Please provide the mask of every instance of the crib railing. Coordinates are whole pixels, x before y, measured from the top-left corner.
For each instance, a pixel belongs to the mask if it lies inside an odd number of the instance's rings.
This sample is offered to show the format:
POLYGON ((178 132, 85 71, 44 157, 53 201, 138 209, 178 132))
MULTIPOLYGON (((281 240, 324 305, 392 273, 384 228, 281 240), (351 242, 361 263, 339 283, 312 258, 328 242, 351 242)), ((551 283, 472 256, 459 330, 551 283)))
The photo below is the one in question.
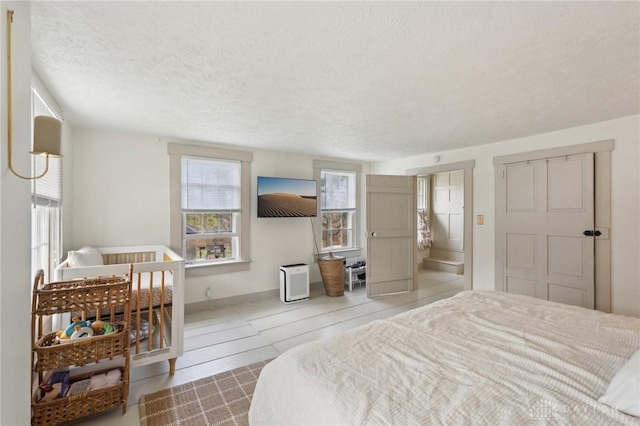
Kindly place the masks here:
MULTIPOLYGON (((132 331, 131 342, 132 367, 168 359, 170 374, 174 374, 177 356, 182 355, 182 324, 175 323, 176 320, 181 322, 183 317, 182 300, 184 273, 184 261, 168 249, 160 250, 153 246, 141 246, 125 248, 100 249, 104 262, 103 266, 79 268, 61 268, 60 276, 105 277, 127 274, 132 283, 131 314, 132 331), (148 326, 148 334, 143 332, 145 321, 148 326)), ((83 318, 107 318, 112 319, 123 312, 81 312, 83 318)))
MULTIPOLYGON (((156 259, 156 251, 143 251, 141 252, 129 252, 107 253, 102 253, 103 260, 105 265, 118 264, 143 263, 144 262, 154 262, 156 259)), ((173 260, 166 255, 164 261, 173 260)))

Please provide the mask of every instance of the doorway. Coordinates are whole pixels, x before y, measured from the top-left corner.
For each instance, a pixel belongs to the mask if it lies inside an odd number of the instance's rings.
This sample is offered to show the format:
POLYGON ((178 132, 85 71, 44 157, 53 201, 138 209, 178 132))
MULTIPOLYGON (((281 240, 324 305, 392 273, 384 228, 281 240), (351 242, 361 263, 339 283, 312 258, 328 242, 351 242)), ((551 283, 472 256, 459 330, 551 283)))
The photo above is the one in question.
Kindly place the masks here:
MULTIPOLYGON (((416 176, 422 183, 422 190, 418 194, 418 203, 422 209, 426 209, 426 216, 431 238, 430 247, 424 247, 424 244, 416 243, 415 248, 417 261, 421 263, 420 268, 434 269, 447 271, 464 276, 464 289, 469 290, 473 289, 472 280, 472 243, 473 205, 473 168, 475 164, 474 160, 445 164, 407 170, 406 174, 416 176)), ((420 207, 416 216, 420 220, 420 207)))
POLYGON ((418 212, 417 216, 419 233, 418 244, 418 261, 424 269, 441 271, 460 275, 464 275, 464 170, 456 170, 418 176, 418 212))

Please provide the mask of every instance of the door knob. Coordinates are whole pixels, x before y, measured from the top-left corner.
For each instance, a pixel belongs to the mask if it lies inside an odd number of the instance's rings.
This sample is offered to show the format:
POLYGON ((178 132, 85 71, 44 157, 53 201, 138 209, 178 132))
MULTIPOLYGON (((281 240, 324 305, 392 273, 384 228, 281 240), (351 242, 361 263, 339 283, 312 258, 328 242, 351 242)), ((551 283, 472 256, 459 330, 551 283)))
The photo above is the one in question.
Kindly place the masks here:
POLYGON ((377 233, 376 232, 372 232, 371 235, 372 237, 376 237, 377 235, 377 233))

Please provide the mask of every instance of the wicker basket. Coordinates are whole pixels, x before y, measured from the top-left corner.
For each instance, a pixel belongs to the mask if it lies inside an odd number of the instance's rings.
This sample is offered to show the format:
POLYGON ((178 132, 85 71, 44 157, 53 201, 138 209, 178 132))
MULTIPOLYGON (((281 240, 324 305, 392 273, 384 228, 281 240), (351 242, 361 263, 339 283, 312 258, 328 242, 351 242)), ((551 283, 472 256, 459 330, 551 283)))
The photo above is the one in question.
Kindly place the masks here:
POLYGON ((41 315, 49 315, 58 313, 79 311, 93 309, 109 309, 128 302, 130 298, 128 277, 110 277, 108 278, 82 279, 77 280, 53 282, 42 286, 34 291, 37 301, 34 314, 41 315))
POLYGON ((116 356, 125 355, 126 345, 126 340, 129 339, 129 333, 125 322, 116 322, 113 324, 117 327, 117 331, 109 334, 72 340, 64 343, 55 344, 56 333, 54 332, 43 336, 35 343, 33 348, 37 355, 37 360, 35 366, 34 371, 39 372, 43 372, 71 365, 80 366, 97 362, 102 359, 112 359, 116 356))
POLYGON ((340 256, 334 256, 332 252, 328 256, 318 259, 318 263, 327 296, 336 297, 344 295, 344 268, 345 258, 340 256))
MULTIPOLYGON (((47 402, 36 402, 33 400, 31 405, 33 414, 32 419, 32 425, 55 425, 110 410, 126 403, 126 390, 128 387, 127 379, 121 381, 119 385, 101 389, 84 392, 67 397, 60 398, 47 402)), ((87 379, 93 375, 107 372, 101 371, 73 377, 72 382, 87 379)), ((125 377, 123 368, 121 370, 123 377, 125 377)))
MULTIPOLYGON (((126 413, 129 386, 130 346, 129 329, 130 325, 130 303, 131 285, 128 277, 117 276, 54 282, 44 285, 44 273, 40 269, 36 274, 32 296, 31 323, 32 346, 31 355, 32 370, 37 373, 38 383, 42 383, 46 371, 53 371, 65 367, 70 367, 70 371, 78 372, 82 370, 75 367, 122 355, 124 366, 119 368, 121 372, 121 380, 118 385, 80 393, 46 402, 37 402, 37 393, 33 393, 31 405, 32 411, 32 426, 51 426, 104 412, 122 405, 122 413, 126 413), (56 333, 40 334, 43 329, 43 316, 76 311, 85 311, 90 309, 106 309, 112 312, 112 322, 117 328, 116 332, 101 336, 89 337, 62 344, 54 344, 56 333), (125 321, 113 322, 113 311, 120 305, 125 305, 125 321)), ((71 381, 73 383, 107 371, 95 371, 90 373, 72 376, 71 381)))

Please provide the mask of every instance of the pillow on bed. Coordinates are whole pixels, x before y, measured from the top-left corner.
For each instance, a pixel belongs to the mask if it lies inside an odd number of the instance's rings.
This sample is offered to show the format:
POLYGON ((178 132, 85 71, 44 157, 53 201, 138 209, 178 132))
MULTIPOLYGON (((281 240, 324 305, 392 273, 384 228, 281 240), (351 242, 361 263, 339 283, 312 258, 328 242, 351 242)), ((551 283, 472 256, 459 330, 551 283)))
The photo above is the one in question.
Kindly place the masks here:
POLYGON ((640 416, 640 350, 637 350, 631 357, 617 372, 612 379, 604 395, 598 399, 598 402, 605 404, 620 411, 633 416, 640 416))
POLYGON ((102 256, 96 249, 88 246, 85 246, 80 249, 76 251, 69 251, 67 260, 70 267, 100 266, 104 264, 102 256))

